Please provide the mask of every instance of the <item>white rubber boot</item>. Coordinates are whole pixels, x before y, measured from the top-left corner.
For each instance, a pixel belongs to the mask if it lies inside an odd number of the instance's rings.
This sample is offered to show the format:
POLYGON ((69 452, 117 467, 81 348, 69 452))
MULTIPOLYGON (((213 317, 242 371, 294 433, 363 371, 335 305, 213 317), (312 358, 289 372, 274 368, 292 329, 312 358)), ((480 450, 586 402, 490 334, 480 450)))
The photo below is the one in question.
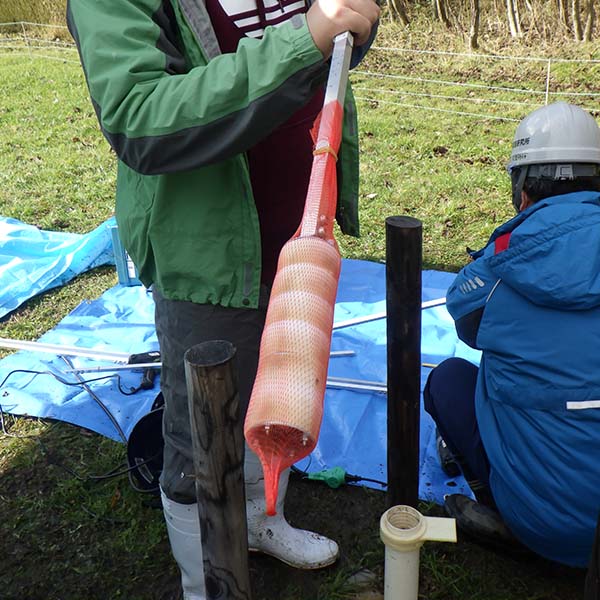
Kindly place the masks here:
POLYGON ((246 502, 249 550, 261 552, 272 556, 291 566, 301 569, 316 569, 325 567, 335 562, 339 555, 339 549, 336 542, 318 534, 304 530, 294 528, 286 521, 283 513, 285 496, 289 477, 289 468, 282 473, 279 484, 279 492, 276 507, 277 514, 273 517, 266 515, 266 505, 264 497, 264 481, 262 467, 257 456, 246 446, 245 462, 246 502))
POLYGON ((181 578, 184 600, 206 600, 203 564, 201 539, 197 504, 180 504, 169 499, 161 489, 161 496, 166 524, 172 552, 181 572, 181 578))

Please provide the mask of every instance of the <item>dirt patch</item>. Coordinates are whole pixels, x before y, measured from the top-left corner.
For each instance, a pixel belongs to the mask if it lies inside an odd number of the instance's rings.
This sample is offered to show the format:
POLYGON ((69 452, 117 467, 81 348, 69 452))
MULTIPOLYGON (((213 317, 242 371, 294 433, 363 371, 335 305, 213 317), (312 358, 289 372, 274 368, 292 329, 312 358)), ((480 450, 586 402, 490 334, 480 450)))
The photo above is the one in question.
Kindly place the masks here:
MULTIPOLYGON (((171 555, 158 498, 133 492, 125 477, 99 482, 81 481, 55 464, 49 464, 41 445, 31 440, 8 441, 0 436, 0 449, 6 459, 0 469, 0 551, 2 558, 0 597, 4 600, 179 600, 179 573, 171 555)), ((334 490, 323 484, 291 477, 285 514, 294 526, 313 530, 337 540, 342 555, 335 565, 319 571, 298 571, 264 555, 251 554, 249 562, 253 600, 382 600, 384 548, 379 538, 379 518, 386 508, 385 493, 351 485, 334 490), (345 583, 357 572, 368 573, 366 586, 352 588, 345 583)), ((581 600, 585 572, 550 563, 532 555, 525 560, 490 550, 460 538, 458 544, 426 543, 421 550, 420 593, 421 600, 581 600)), ((122 458, 123 447, 98 436, 82 436, 76 429, 65 425, 40 435, 55 462, 65 461, 80 472, 104 472, 122 458)), ((440 506, 421 504, 420 509, 426 515, 443 516, 440 506)))

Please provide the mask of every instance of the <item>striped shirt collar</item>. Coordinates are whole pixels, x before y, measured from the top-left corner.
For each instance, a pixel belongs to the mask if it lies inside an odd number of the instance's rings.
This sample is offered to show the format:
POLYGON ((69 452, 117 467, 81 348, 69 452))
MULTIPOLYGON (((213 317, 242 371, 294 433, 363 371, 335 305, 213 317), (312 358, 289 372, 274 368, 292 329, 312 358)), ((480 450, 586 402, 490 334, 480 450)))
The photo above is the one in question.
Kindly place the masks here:
POLYGON ((285 22, 296 14, 305 13, 307 9, 307 4, 305 0, 218 0, 223 9, 243 35, 255 38, 262 37, 267 26, 277 26, 285 22))

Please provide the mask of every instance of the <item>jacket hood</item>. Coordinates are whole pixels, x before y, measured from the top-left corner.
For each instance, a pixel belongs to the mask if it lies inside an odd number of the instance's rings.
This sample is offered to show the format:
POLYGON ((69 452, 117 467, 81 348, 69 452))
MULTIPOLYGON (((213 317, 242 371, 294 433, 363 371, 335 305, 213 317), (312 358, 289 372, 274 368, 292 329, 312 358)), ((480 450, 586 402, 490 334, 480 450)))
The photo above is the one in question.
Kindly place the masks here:
POLYGON ((489 265, 498 278, 535 304, 563 310, 583 310, 600 306, 600 192, 577 192, 541 200, 498 229, 492 237, 485 253, 492 250, 494 240, 500 235, 510 232, 510 240, 508 249, 489 257, 489 265))

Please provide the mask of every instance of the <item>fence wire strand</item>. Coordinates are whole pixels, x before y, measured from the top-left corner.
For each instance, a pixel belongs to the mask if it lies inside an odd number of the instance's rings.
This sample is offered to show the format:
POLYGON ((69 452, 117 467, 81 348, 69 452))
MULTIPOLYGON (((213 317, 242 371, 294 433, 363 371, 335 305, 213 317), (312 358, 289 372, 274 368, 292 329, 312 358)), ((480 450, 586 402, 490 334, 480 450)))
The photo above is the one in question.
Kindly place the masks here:
POLYGON ((383 73, 378 73, 367 71, 355 70, 354 73, 371 77, 399 80, 448 86, 464 87, 468 88, 481 89, 526 94, 530 94, 545 95, 545 90, 537 90, 526 88, 513 88, 502 86, 497 86, 475 83, 471 83, 416 77, 383 73))
POLYGON ((405 90, 393 90, 381 88, 365 87, 354 85, 353 90, 363 91, 376 93, 400 95, 405 96, 410 96, 448 100, 456 100, 481 104, 485 103, 498 104, 503 104, 521 106, 536 107, 538 104, 531 102, 504 100, 489 98, 485 99, 465 96, 455 96, 439 94, 414 92, 405 90))
MULTIPOLYGON (((410 66, 412 75, 401 75, 401 67, 385 66, 385 72, 360 68, 353 71, 351 77, 355 90, 361 93, 357 98, 361 101, 441 113, 471 118, 505 121, 518 121, 528 112, 534 108, 555 100, 572 98, 578 102, 588 98, 592 102, 600 95, 598 91, 580 91, 583 81, 571 83, 570 88, 566 90, 567 84, 561 83, 562 89, 558 89, 558 82, 552 82, 552 66, 561 63, 589 65, 600 64, 600 59, 500 55, 382 46, 374 45, 370 54, 405 54, 420 55, 445 59, 469 59, 496 61, 514 61, 542 65, 544 70, 539 79, 544 79, 544 89, 490 84, 481 81, 465 80, 458 75, 456 81, 428 76, 425 66, 419 74, 415 65, 410 66), (490 114, 474 112, 468 109, 475 104, 490 113, 505 107, 505 114, 490 114), (403 100, 407 98, 420 98, 424 103, 416 104, 382 98, 383 94, 403 100), (389 82, 389 87, 399 86, 396 89, 385 89, 376 84, 376 80, 389 82), (530 101, 523 99, 524 94, 532 97, 530 101), (466 91, 466 95, 459 95, 462 88, 466 91)), ((0 23, 0 28, 17 28, 21 31, 0 36, 0 56, 15 55, 20 51, 29 58, 61 61, 65 63, 79 64, 79 60, 73 56, 76 50, 74 42, 60 39, 43 39, 38 32, 44 28, 51 30, 67 30, 67 26, 21 21, 0 23)), ((597 108, 586 110, 597 112, 597 108)))
POLYGON ((407 53, 427 55, 433 55, 480 59, 505 60, 513 60, 521 62, 540 62, 545 63, 549 60, 558 63, 600 63, 600 59, 571 59, 556 57, 537 57, 472 53, 463 52, 441 51, 394 47, 385 47, 373 45, 370 49, 375 50, 402 53, 407 53))
POLYGON ((446 113, 464 116, 475 117, 485 120, 487 119, 503 121, 511 121, 518 122, 522 119, 508 117, 504 117, 493 115, 463 111, 459 111, 453 110, 430 106, 419 105, 375 99, 371 97, 366 97, 356 96, 356 99, 371 103, 397 106, 407 108, 446 113))

